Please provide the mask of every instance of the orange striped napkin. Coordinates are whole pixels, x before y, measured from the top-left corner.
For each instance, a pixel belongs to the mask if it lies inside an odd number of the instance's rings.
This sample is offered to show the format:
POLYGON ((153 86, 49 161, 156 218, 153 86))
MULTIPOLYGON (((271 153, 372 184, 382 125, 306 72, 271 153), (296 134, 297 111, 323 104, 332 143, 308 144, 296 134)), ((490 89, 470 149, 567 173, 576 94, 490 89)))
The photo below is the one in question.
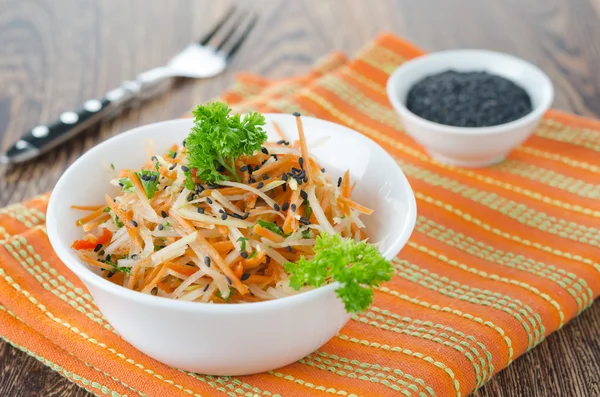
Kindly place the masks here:
POLYGON ((0 231, 0 334, 2 338, 96 395, 125 396, 298 396, 335 394, 345 396, 401 395, 426 397, 465 396, 589 306, 600 291, 600 234, 598 230, 600 214, 600 123, 550 110, 534 135, 502 164, 479 170, 455 168, 434 162, 403 132, 383 90, 389 73, 405 60, 422 53, 418 49, 390 35, 382 35, 350 61, 336 53, 305 76, 275 81, 248 75, 241 76, 234 88, 223 96, 238 110, 299 112, 345 124, 377 141, 395 157, 415 189, 420 214, 414 234, 394 265, 397 276, 376 292, 374 305, 368 312, 356 316, 327 345, 297 363, 268 373, 244 377, 213 377, 176 370, 150 359, 123 341, 110 327, 79 280, 59 261, 50 247, 43 224, 47 195, 0 210, 0 231))

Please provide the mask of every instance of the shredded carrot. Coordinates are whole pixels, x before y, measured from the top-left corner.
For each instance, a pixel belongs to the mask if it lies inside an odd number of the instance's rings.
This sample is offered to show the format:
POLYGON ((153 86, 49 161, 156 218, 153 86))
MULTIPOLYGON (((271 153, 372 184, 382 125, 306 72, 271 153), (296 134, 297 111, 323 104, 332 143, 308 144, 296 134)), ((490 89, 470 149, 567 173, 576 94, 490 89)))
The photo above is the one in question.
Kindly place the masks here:
POLYGON ((295 231, 295 219, 294 217, 295 213, 293 208, 298 208, 300 204, 300 191, 295 189, 291 195, 290 204, 282 230, 286 233, 290 233, 295 231))
POLYGON ((272 163, 260 168, 256 171, 254 171, 252 175, 256 178, 256 177, 261 176, 267 173, 284 168, 289 167, 289 165, 292 161, 292 156, 282 156, 280 160, 272 162, 272 163))
POLYGON ((281 140, 286 140, 286 138, 278 123, 277 123, 273 121, 272 120, 272 124, 274 128, 280 139, 281 140))
POLYGON ((305 162, 306 175, 308 179, 307 183, 311 183, 312 179, 312 173, 310 163, 310 158, 307 144, 302 122, 301 117, 297 116, 296 119, 297 126, 299 138, 301 149, 302 156, 305 162))
POLYGON ((102 215, 103 214, 106 207, 101 206, 87 216, 83 217, 76 221, 76 226, 80 226, 102 215))
POLYGON ((339 200, 345 204, 347 204, 350 208, 354 209, 359 212, 364 214, 369 215, 373 213, 373 210, 367 207, 363 206, 359 204, 354 201, 344 197, 340 197, 339 200))
POLYGON ((73 209, 87 211, 95 211, 101 208, 107 208, 103 205, 88 205, 90 206, 82 205, 72 205, 71 208, 73 209))
POLYGON ((256 224, 253 229, 254 233, 271 241, 278 243, 283 242, 284 240, 283 236, 277 234, 272 231, 267 229, 260 225, 256 224))

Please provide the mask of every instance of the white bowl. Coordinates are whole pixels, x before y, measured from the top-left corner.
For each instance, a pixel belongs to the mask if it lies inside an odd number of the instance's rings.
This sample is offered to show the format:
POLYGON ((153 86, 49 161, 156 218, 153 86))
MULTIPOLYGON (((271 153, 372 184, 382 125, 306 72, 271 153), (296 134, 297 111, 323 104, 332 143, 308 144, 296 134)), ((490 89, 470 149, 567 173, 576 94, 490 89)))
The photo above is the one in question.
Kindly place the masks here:
POLYGON ((427 150, 434 159, 451 165, 467 167, 480 167, 497 163, 505 159, 510 151, 528 138, 552 103, 554 92, 550 79, 537 67, 521 59, 503 53, 481 50, 450 50, 420 56, 404 63, 393 72, 387 83, 387 94, 407 133, 427 150), (488 127, 458 127, 439 124, 420 117, 410 111, 405 105, 408 92, 415 83, 424 78, 450 69, 461 72, 474 71, 483 71, 509 79, 526 90, 532 101, 532 112, 512 122, 488 127))
MULTIPOLYGON (((144 147, 149 139, 153 139, 157 153, 165 151, 174 143, 180 143, 187 135, 193 123, 191 119, 179 119, 140 127, 112 138, 95 147, 78 159, 60 178, 50 198, 47 217, 47 229, 51 243, 59 257, 86 285, 103 315, 124 339, 146 354, 168 365, 190 371, 215 375, 241 375, 271 370, 294 362, 309 354, 324 344, 339 331, 349 318, 334 291, 338 284, 332 284, 304 293, 276 300, 243 304, 208 304, 167 299, 126 289, 104 279, 81 262, 70 246, 75 239, 81 238, 82 231, 74 225, 81 214, 69 208, 74 204, 102 204, 105 192, 114 196, 118 190, 108 184, 110 178, 105 165, 112 163, 117 169, 142 167, 148 155, 144 147)), ((345 127, 311 117, 303 117, 308 143, 329 135, 328 140, 311 151, 335 179, 347 168, 357 183, 354 195, 357 201, 375 209, 374 215, 364 218, 371 241, 380 243, 381 252, 389 259, 395 257, 411 235, 416 219, 415 199, 409 183, 395 162, 381 147, 362 135, 345 127)), ((291 140, 297 138, 295 117, 283 114, 268 114, 267 119, 278 123, 291 140)), ((278 139, 269 122, 267 127, 270 140, 278 139)))

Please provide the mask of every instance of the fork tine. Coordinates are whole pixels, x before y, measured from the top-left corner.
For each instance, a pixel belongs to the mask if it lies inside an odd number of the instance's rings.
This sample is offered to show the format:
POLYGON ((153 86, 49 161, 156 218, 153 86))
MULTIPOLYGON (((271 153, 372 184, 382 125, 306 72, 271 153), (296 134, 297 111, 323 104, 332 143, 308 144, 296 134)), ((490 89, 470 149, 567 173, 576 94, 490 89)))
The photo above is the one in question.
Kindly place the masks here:
POLYGON ((215 48, 216 51, 220 51, 225 45, 231 37, 235 32, 239 25, 243 20, 244 19, 244 15, 245 14, 241 13, 240 14, 233 23, 232 26, 221 41, 215 48))
POLYGON ((239 49, 250 33, 256 23, 258 19, 258 17, 255 13, 252 19, 248 24, 244 30, 242 34, 238 39, 237 41, 227 53, 226 55, 227 59, 228 59, 232 58, 239 49))
POLYGON ((235 6, 231 6, 225 14, 217 23, 210 32, 206 34, 203 38, 199 40, 199 44, 202 45, 206 45, 221 28, 232 15, 235 10, 235 6))

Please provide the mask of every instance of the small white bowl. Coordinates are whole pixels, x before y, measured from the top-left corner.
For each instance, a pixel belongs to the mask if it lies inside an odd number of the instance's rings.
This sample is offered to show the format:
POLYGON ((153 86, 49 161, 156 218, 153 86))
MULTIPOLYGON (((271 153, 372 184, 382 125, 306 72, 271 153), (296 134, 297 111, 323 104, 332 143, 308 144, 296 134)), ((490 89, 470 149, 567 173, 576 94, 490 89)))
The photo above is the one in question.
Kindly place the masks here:
MULTIPOLYGON (((242 375, 271 370, 295 362, 323 345, 341 329, 350 317, 335 294, 337 283, 277 300, 243 304, 208 304, 167 299, 126 289, 109 282, 82 263, 70 246, 75 239, 81 238, 82 232, 75 224, 81 213, 70 208, 74 204, 101 204, 105 193, 115 195, 119 190, 109 184, 110 176, 105 165, 113 163, 117 170, 126 168, 135 169, 141 167, 148 157, 144 145, 151 139, 158 154, 164 152, 174 143, 183 142, 193 124, 192 119, 180 119, 143 126, 112 138, 95 147, 78 159, 60 178, 50 198, 47 217, 47 230, 53 247, 60 258, 86 285, 103 315, 124 339, 146 354, 168 365, 190 371, 215 375, 242 375)), ((353 180, 358 181, 353 195, 356 200, 375 209, 374 214, 364 218, 371 241, 379 243, 382 254, 389 259, 395 257, 411 235, 416 219, 416 203, 411 187, 395 161, 377 144, 357 132, 333 123, 308 117, 303 117, 308 142, 314 142, 328 135, 328 140, 311 150, 332 177, 337 178, 344 170, 349 169, 353 180)), ((297 138, 295 117, 283 114, 266 114, 267 120, 277 121, 291 141, 297 138)), ((269 122, 267 128, 270 140, 279 140, 269 122)))
POLYGON ((405 62, 392 73, 387 83, 387 94, 407 133, 427 150, 430 156, 441 162, 461 167, 481 167, 497 163, 505 159, 510 151, 528 138, 552 103, 554 94, 553 86, 549 78, 537 67, 521 59, 503 53, 481 50, 451 50, 424 55, 405 62), (509 79, 526 90, 532 101, 532 112, 512 122, 488 127, 458 127, 439 124, 420 117, 410 111, 406 106, 407 94, 414 84, 424 78, 448 70, 453 70, 461 72, 476 71, 483 71, 509 79))

